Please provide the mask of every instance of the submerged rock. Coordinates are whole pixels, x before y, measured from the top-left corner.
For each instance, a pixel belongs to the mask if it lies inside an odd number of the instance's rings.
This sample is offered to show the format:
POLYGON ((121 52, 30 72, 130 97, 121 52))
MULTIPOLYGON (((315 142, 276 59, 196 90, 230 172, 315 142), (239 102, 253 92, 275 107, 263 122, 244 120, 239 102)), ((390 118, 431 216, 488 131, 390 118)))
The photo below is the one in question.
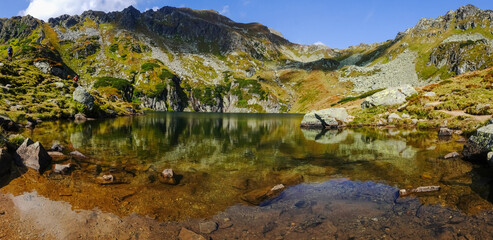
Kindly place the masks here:
POLYGON ((282 192, 285 188, 284 184, 279 184, 272 187, 267 187, 260 189, 253 190, 246 193, 241 196, 241 199, 249 203, 254 205, 258 205, 264 201, 268 200, 276 196, 282 192))
POLYGON ((180 231, 179 236, 178 236, 180 240, 206 240, 204 237, 194 232, 183 227, 182 227, 180 231))
POLYGON ((0 178, 9 173, 10 173, 11 166, 12 162, 12 156, 4 149, 0 149, 0 178))
POLYGON ((462 153, 466 160, 477 162, 487 162, 487 153, 490 152, 493 147, 493 124, 490 124, 483 127, 479 128, 473 136, 471 136, 465 145, 462 153))
POLYGON ((218 228, 218 224, 216 222, 212 221, 207 221, 209 222, 203 222, 199 223, 200 232, 202 233, 209 234, 217 230, 218 228))
POLYGON ((330 128, 339 126, 339 122, 346 123, 351 121, 352 117, 347 112, 345 108, 330 108, 317 111, 313 111, 309 113, 305 114, 305 115, 300 125, 303 128, 330 128))
POLYGON ((391 105, 404 104, 407 100, 405 98, 418 93, 411 85, 405 85, 400 87, 388 88, 382 91, 376 93, 366 98, 361 105, 363 109, 368 108, 375 107, 373 106, 391 105))
POLYGON ((44 148, 41 143, 38 142, 34 143, 31 139, 27 138, 17 150, 16 153, 15 158, 17 165, 24 166, 37 170, 41 172, 51 167, 52 158, 50 156, 44 148))

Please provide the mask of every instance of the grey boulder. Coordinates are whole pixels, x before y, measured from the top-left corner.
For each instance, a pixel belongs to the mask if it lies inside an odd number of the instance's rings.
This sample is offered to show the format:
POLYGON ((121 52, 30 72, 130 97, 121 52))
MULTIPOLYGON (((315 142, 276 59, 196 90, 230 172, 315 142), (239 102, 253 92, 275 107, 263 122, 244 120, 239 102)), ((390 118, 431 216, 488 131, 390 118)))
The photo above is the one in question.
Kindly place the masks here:
POLYGON ((462 153, 465 159, 470 161, 477 162, 487 162, 487 153, 490 152, 493 147, 493 124, 489 124, 478 129, 474 135, 469 138, 467 142, 464 146, 462 153))
POLYGON ((31 139, 27 138, 17 150, 16 152, 15 159, 17 165, 31 168, 41 172, 51 167, 52 159, 44 148, 41 143, 38 142, 34 143, 31 139))
POLYGON ((73 99, 78 102, 82 104, 88 108, 91 111, 94 106, 94 98, 86 89, 81 86, 78 86, 73 93, 73 99))
POLYGON ((405 85, 398 87, 388 88, 382 91, 376 93, 366 98, 361 105, 363 109, 368 108, 375 107, 373 106, 391 105, 404 104, 407 100, 405 98, 418 93, 411 85, 405 85))

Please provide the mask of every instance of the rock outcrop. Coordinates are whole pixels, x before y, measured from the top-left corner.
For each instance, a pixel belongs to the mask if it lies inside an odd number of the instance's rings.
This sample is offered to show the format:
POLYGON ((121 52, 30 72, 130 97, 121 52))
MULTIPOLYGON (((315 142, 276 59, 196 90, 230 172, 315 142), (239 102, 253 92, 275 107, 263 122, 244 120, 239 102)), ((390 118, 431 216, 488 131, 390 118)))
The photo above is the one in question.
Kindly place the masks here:
POLYGON ((337 127, 341 124, 343 124, 351 121, 351 116, 347 112, 345 108, 330 108, 326 109, 315 111, 305 114, 305 115, 300 125, 303 128, 332 128, 337 127))
POLYGON ((7 131, 17 131, 18 129, 18 127, 16 123, 7 116, 5 115, 1 115, 0 113, 0 127, 7 131))
POLYGON ((34 143, 31 139, 27 138, 17 150, 15 157, 16 164, 19 166, 23 166, 31 168, 42 172, 47 169, 51 168, 52 159, 44 148, 41 143, 38 142, 34 143))
POLYGON ((376 93, 371 96, 367 97, 361 105, 362 109, 368 108, 375 107, 373 106, 392 105, 402 104, 407 101, 406 98, 418 93, 411 85, 403 85, 405 86, 398 87, 388 88, 382 91, 376 93))
POLYGON ((463 149, 462 153, 466 160, 477 162, 487 162, 487 154, 492 150, 493 146, 493 124, 490 124, 483 127, 479 128, 475 134, 469 138, 463 149))

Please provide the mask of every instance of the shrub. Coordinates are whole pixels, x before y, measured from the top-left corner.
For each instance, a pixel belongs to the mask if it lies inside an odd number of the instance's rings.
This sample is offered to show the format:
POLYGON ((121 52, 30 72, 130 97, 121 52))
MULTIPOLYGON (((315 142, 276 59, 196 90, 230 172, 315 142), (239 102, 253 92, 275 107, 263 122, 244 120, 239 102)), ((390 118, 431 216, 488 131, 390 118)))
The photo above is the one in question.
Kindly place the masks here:
POLYGON ((160 65, 155 63, 147 62, 149 63, 145 63, 141 65, 141 70, 146 72, 147 71, 151 71, 155 69, 153 68, 157 68, 161 66, 160 65))
POLYGON ((162 71, 159 75, 159 78, 163 80, 170 79, 172 79, 175 75, 172 73, 167 69, 162 69, 162 71))
POLYGON ((110 51, 112 52, 116 52, 119 48, 118 44, 116 43, 112 44, 111 44, 109 48, 110 51))

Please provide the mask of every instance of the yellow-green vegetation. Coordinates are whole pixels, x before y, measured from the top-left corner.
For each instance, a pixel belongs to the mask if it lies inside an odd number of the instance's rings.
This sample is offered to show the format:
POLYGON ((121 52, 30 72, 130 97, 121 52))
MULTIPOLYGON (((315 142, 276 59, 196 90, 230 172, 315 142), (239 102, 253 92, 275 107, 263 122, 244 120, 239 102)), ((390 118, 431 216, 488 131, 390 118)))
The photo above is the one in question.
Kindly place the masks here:
POLYGON ((399 126, 413 124, 411 119, 417 119, 417 128, 436 128, 440 126, 445 126, 455 129, 461 129, 466 132, 470 132, 483 125, 490 118, 492 113, 490 104, 493 100, 493 67, 487 69, 461 75, 438 83, 425 86, 420 89, 419 94, 408 98, 407 106, 398 110, 399 105, 391 106, 381 106, 367 109, 353 108, 349 111, 355 118, 352 124, 374 125, 380 122, 385 122, 391 113, 408 114, 410 117, 388 123, 399 126), (428 92, 434 92, 436 96, 423 96, 428 92))
POLYGON ((77 108, 75 103, 71 98, 71 94, 73 88, 70 81, 62 80, 52 76, 41 73, 37 68, 33 66, 29 60, 15 60, 11 62, 2 61, 4 65, 0 67, 0 83, 2 86, 0 90, 2 93, 0 96, 0 112, 9 115, 14 121, 23 122, 29 117, 33 118, 48 119, 68 117, 77 113, 77 108))

